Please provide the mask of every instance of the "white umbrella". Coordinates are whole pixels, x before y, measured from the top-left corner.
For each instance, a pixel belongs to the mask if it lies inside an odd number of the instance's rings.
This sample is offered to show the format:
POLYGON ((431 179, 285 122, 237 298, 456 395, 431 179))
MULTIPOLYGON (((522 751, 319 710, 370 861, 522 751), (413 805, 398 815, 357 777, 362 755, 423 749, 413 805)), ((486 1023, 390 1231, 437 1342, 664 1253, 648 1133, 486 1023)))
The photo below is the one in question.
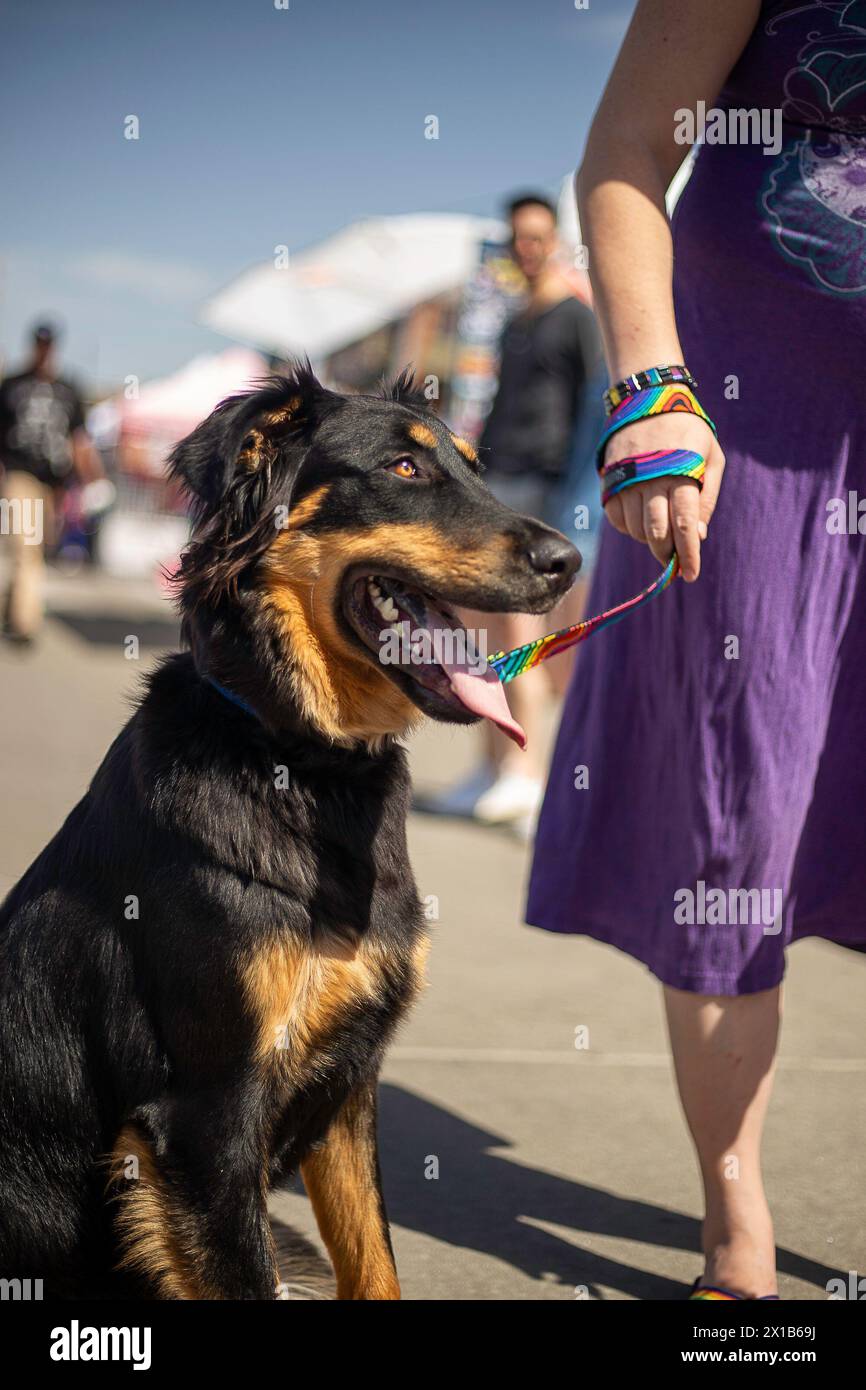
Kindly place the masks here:
POLYGON ((252 267, 205 304, 201 318, 207 327, 283 356, 307 354, 314 360, 331 354, 405 314, 411 307, 462 285, 475 267, 480 241, 487 239, 501 240, 507 233, 500 221, 459 214, 417 214, 360 221, 293 258, 283 270, 269 263, 252 267))

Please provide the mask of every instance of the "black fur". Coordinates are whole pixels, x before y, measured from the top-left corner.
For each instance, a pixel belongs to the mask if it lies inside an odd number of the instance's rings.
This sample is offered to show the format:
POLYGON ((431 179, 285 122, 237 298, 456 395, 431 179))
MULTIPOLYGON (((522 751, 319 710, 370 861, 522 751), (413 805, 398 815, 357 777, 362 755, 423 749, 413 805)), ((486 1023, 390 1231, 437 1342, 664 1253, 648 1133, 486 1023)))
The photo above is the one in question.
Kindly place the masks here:
POLYGON ((565 587, 575 566, 563 541, 564 575, 543 583, 522 552, 544 529, 495 504, 476 473, 401 380, 392 398, 344 398, 327 391, 304 369, 225 403, 176 450, 172 466, 192 493, 197 528, 179 582, 189 652, 169 657, 150 679, 139 708, 114 742, 81 803, 8 896, 0 917, 0 1277, 42 1277, 51 1296, 160 1297, 160 1287, 140 1269, 119 1269, 117 1214, 124 1194, 108 1187, 107 1159, 123 1126, 131 1126, 154 1153, 163 1180, 182 1212, 171 1238, 191 1250, 208 1297, 271 1299, 275 1284, 265 1205, 267 1189, 284 1182, 321 1143, 349 1098, 373 1125, 375 1082, 384 1048, 414 989, 412 957, 425 926, 407 857, 404 823, 409 792, 405 754, 396 739, 336 746, 293 701, 284 669, 291 657, 258 600, 262 561, 274 539, 273 507, 294 505, 327 481, 328 501, 312 524, 320 534, 420 519, 470 546, 495 532, 512 538, 501 572, 449 596, 477 607, 547 607, 565 587), (332 937, 350 947, 373 944, 387 963, 376 997, 349 1000, 296 1086, 256 1063, 256 1022, 238 985, 239 965, 273 942, 305 951, 332 937), (405 486, 382 469, 396 451, 406 453, 406 424, 422 417, 437 436, 434 477, 405 486), (267 435, 257 469, 238 465, 252 429, 267 435), (207 673, 250 704, 256 715, 235 706, 203 678, 207 673), (260 422, 299 398, 301 404, 273 428, 260 422), (277 766, 288 768, 288 788, 274 785, 277 766))

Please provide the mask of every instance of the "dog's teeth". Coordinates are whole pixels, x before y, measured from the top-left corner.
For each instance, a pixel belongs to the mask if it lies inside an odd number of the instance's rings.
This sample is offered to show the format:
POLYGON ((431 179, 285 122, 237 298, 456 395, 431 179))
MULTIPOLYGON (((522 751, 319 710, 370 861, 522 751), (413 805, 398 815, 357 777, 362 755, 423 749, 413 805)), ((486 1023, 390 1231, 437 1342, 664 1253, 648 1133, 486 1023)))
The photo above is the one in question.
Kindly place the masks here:
POLYGON ((374 606, 387 623, 392 623, 399 618, 399 609, 391 597, 387 595, 383 596, 380 587, 369 579, 367 585, 369 596, 374 606))

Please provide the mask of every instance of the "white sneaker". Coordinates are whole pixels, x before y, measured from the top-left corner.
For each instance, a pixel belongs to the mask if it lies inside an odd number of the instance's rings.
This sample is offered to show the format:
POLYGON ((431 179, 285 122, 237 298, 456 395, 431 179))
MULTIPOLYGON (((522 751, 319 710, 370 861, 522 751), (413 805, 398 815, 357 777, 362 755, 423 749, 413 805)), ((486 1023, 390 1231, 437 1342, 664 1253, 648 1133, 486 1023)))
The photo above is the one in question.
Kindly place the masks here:
POLYGON ((498 777, 491 787, 475 802, 474 817, 481 822, 491 825, 508 823, 536 816, 543 796, 543 783, 521 773, 507 773, 498 777))
POLYGON ((492 764, 484 763, 453 787, 418 798, 419 807, 429 814, 459 817, 473 817, 477 801, 493 786, 496 780, 496 771, 492 764))
POLYGON ((509 824, 509 830, 522 844, 530 845, 535 841, 540 809, 540 805, 534 812, 520 816, 509 824))

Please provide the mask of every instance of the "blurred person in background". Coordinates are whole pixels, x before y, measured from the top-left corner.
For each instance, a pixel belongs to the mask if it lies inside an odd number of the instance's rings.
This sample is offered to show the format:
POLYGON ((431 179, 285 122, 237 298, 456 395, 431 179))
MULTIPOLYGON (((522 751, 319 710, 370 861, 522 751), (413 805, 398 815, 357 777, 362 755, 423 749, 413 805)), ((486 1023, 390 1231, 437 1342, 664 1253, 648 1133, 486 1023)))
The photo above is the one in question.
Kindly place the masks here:
MULTIPOLYGON (((582 558, 578 579, 571 591, 545 623, 546 632, 575 623, 584 616, 587 594, 595 562, 604 516, 601 504, 596 467, 597 442, 606 419, 601 398, 607 385, 607 374, 599 338, 599 354, 594 373, 588 377, 582 392, 573 439, 566 467, 554 497, 549 521, 579 547, 582 558)), ((566 695, 577 652, 577 647, 567 650, 541 668, 549 673, 551 683, 560 699, 566 695)))
POLYGON ((866 57, 863 8, 788 0, 731 0, 708 15, 704 0, 640 0, 591 130, 578 183, 581 221, 617 412, 626 407, 605 443, 603 464, 686 449, 706 462, 703 484, 662 472, 611 495, 589 603, 594 614, 643 589, 676 550, 685 582, 578 654, 539 824, 526 920, 544 930, 587 935, 635 956, 661 981, 677 1085, 704 1187, 703 1269, 689 1296, 696 1299, 774 1299, 777 1287, 773 1223, 762 1176, 762 1143, 780 1028, 787 945, 810 935, 862 950, 866 893, 866 552, 856 526, 831 524, 833 509, 866 492, 866 414, 853 382, 866 347, 866 89, 850 65, 866 57), (670 226, 664 196, 684 158, 683 117, 714 111, 734 137, 703 142, 670 226), (778 128, 744 136, 729 116, 763 112, 778 128), (675 408, 664 414, 659 375, 674 385, 675 408))
POLYGON ((38 520, 38 529, 17 524, 8 525, 11 560, 8 584, 2 610, 3 634, 9 640, 22 645, 31 644, 41 628, 44 605, 44 546, 52 540, 58 495, 75 475, 86 482, 102 476, 101 464, 85 430, 82 398, 75 384, 59 374, 57 356, 58 329, 44 321, 33 328, 31 360, 23 370, 0 383, 0 491, 7 504, 7 516, 38 520))
MULTIPOLYGON (((562 266, 555 206, 543 194, 527 193, 513 199, 508 207, 512 253, 527 282, 526 302, 507 324, 501 338, 498 389, 478 445, 487 483, 494 495, 514 510, 556 525, 561 482, 570 458, 584 386, 595 374, 602 349, 591 310, 578 300, 562 266)), ((509 687, 509 701, 515 717, 527 734, 527 752, 522 752, 497 730, 483 730, 487 746, 484 762, 467 779, 428 803, 428 808, 441 814, 470 815, 488 824, 511 824, 527 836, 531 832, 543 792, 543 702, 554 686, 546 668, 538 668, 509 687)), ((532 641, 552 628, 574 620, 560 609, 542 618, 518 614, 472 614, 466 622, 487 634, 487 654, 532 641)))

